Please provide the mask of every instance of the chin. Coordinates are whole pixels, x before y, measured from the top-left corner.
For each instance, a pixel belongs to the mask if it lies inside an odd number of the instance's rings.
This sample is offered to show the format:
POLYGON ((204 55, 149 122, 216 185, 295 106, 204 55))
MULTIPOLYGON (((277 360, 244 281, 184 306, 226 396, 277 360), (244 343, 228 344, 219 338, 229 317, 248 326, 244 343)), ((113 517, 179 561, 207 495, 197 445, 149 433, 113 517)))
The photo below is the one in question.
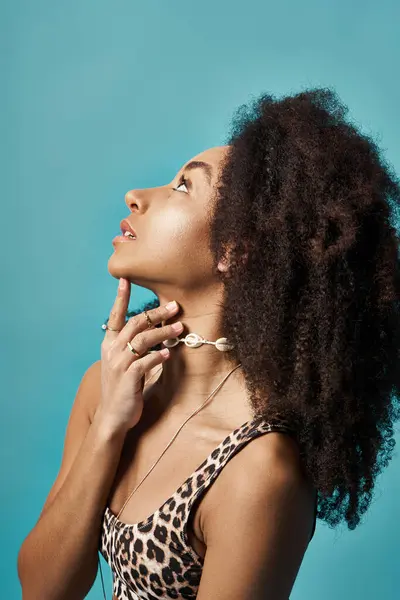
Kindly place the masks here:
POLYGON ((123 277, 129 280, 131 279, 131 275, 128 271, 129 269, 128 265, 122 263, 127 261, 122 261, 120 257, 118 256, 116 251, 110 257, 108 261, 107 268, 110 275, 117 279, 123 277))
POLYGON ((127 279, 132 285, 136 285, 147 289, 156 294, 155 288, 158 289, 156 283, 161 282, 166 283, 165 278, 165 269, 163 264, 158 263, 156 268, 151 268, 155 266, 149 260, 144 265, 142 260, 139 264, 135 264, 131 257, 122 257, 117 250, 108 259, 107 267, 109 274, 117 280, 122 277, 127 279))
POLYGON ((141 276, 141 270, 139 266, 136 270, 132 264, 132 260, 125 261, 126 259, 123 260, 114 253, 108 260, 107 268, 110 275, 118 281, 122 277, 128 280, 132 285, 136 285, 147 288, 148 287, 147 282, 148 284, 147 278, 141 276))

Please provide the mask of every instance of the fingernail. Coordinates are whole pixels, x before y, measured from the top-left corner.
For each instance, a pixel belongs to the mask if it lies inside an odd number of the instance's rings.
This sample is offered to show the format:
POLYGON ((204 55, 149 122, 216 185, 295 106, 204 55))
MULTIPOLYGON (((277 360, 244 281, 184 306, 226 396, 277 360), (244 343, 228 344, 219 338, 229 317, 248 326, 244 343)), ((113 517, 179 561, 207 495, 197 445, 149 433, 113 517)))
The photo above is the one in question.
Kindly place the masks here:
POLYGON ((126 280, 124 278, 120 278, 119 281, 119 289, 123 290, 126 289, 126 280))
POLYGON ((174 310, 177 306, 177 305, 176 301, 171 301, 173 302, 170 302, 165 306, 167 310, 171 310, 170 311, 174 310))

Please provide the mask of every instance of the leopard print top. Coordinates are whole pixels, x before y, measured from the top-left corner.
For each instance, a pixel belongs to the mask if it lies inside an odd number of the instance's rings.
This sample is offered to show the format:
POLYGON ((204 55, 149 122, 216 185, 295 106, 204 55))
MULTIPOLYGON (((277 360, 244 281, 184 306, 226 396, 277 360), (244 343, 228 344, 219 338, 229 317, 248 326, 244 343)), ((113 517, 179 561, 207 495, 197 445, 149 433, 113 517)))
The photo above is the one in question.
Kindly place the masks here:
MULTIPOLYGON (((250 441, 259 436, 272 431, 282 431, 293 435, 293 431, 281 421, 274 424, 258 417, 245 423, 233 431, 216 447, 196 470, 161 507, 144 521, 134 524, 126 524, 118 520, 108 507, 105 508, 101 532, 99 550, 111 568, 113 576, 113 594, 120 600, 190 599, 196 598, 202 572, 204 561, 188 543, 187 528, 190 512, 195 502, 206 489, 211 485, 228 461, 250 441), (114 529, 110 529, 110 524, 114 522, 114 529)), ((316 518, 314 516, 314 525, 310 540, 315 532, 316 518)))

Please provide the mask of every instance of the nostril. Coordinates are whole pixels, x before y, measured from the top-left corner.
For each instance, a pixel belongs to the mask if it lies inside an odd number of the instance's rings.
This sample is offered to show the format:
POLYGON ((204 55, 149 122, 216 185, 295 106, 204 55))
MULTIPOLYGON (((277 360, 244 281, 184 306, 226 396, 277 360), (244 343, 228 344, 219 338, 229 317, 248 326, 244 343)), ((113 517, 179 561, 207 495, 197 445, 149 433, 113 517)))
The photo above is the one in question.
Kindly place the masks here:
POLYGON ((140 210, 138 195, 136 190, 131 190, 125 194, 125 202, 128 207, 131 211, 135 210, 140 210))

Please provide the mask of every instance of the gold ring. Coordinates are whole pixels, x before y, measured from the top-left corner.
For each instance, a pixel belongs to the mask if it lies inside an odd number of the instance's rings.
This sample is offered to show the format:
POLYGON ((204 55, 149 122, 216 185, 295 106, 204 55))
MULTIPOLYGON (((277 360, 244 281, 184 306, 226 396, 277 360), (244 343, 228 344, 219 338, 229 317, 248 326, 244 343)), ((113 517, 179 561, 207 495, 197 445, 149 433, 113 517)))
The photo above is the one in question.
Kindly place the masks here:
POLYGON ((152 328, 153 326, 153 324, 146 310, 144 310, 144 313, 146 317, 148 325, 148 328, 152 328))
POLYGON ((127 345, 129 349, 130 349, 132 353, 137 355, 137 356, 141 357, 141 356, 134 348, 128 340, 127 345))

